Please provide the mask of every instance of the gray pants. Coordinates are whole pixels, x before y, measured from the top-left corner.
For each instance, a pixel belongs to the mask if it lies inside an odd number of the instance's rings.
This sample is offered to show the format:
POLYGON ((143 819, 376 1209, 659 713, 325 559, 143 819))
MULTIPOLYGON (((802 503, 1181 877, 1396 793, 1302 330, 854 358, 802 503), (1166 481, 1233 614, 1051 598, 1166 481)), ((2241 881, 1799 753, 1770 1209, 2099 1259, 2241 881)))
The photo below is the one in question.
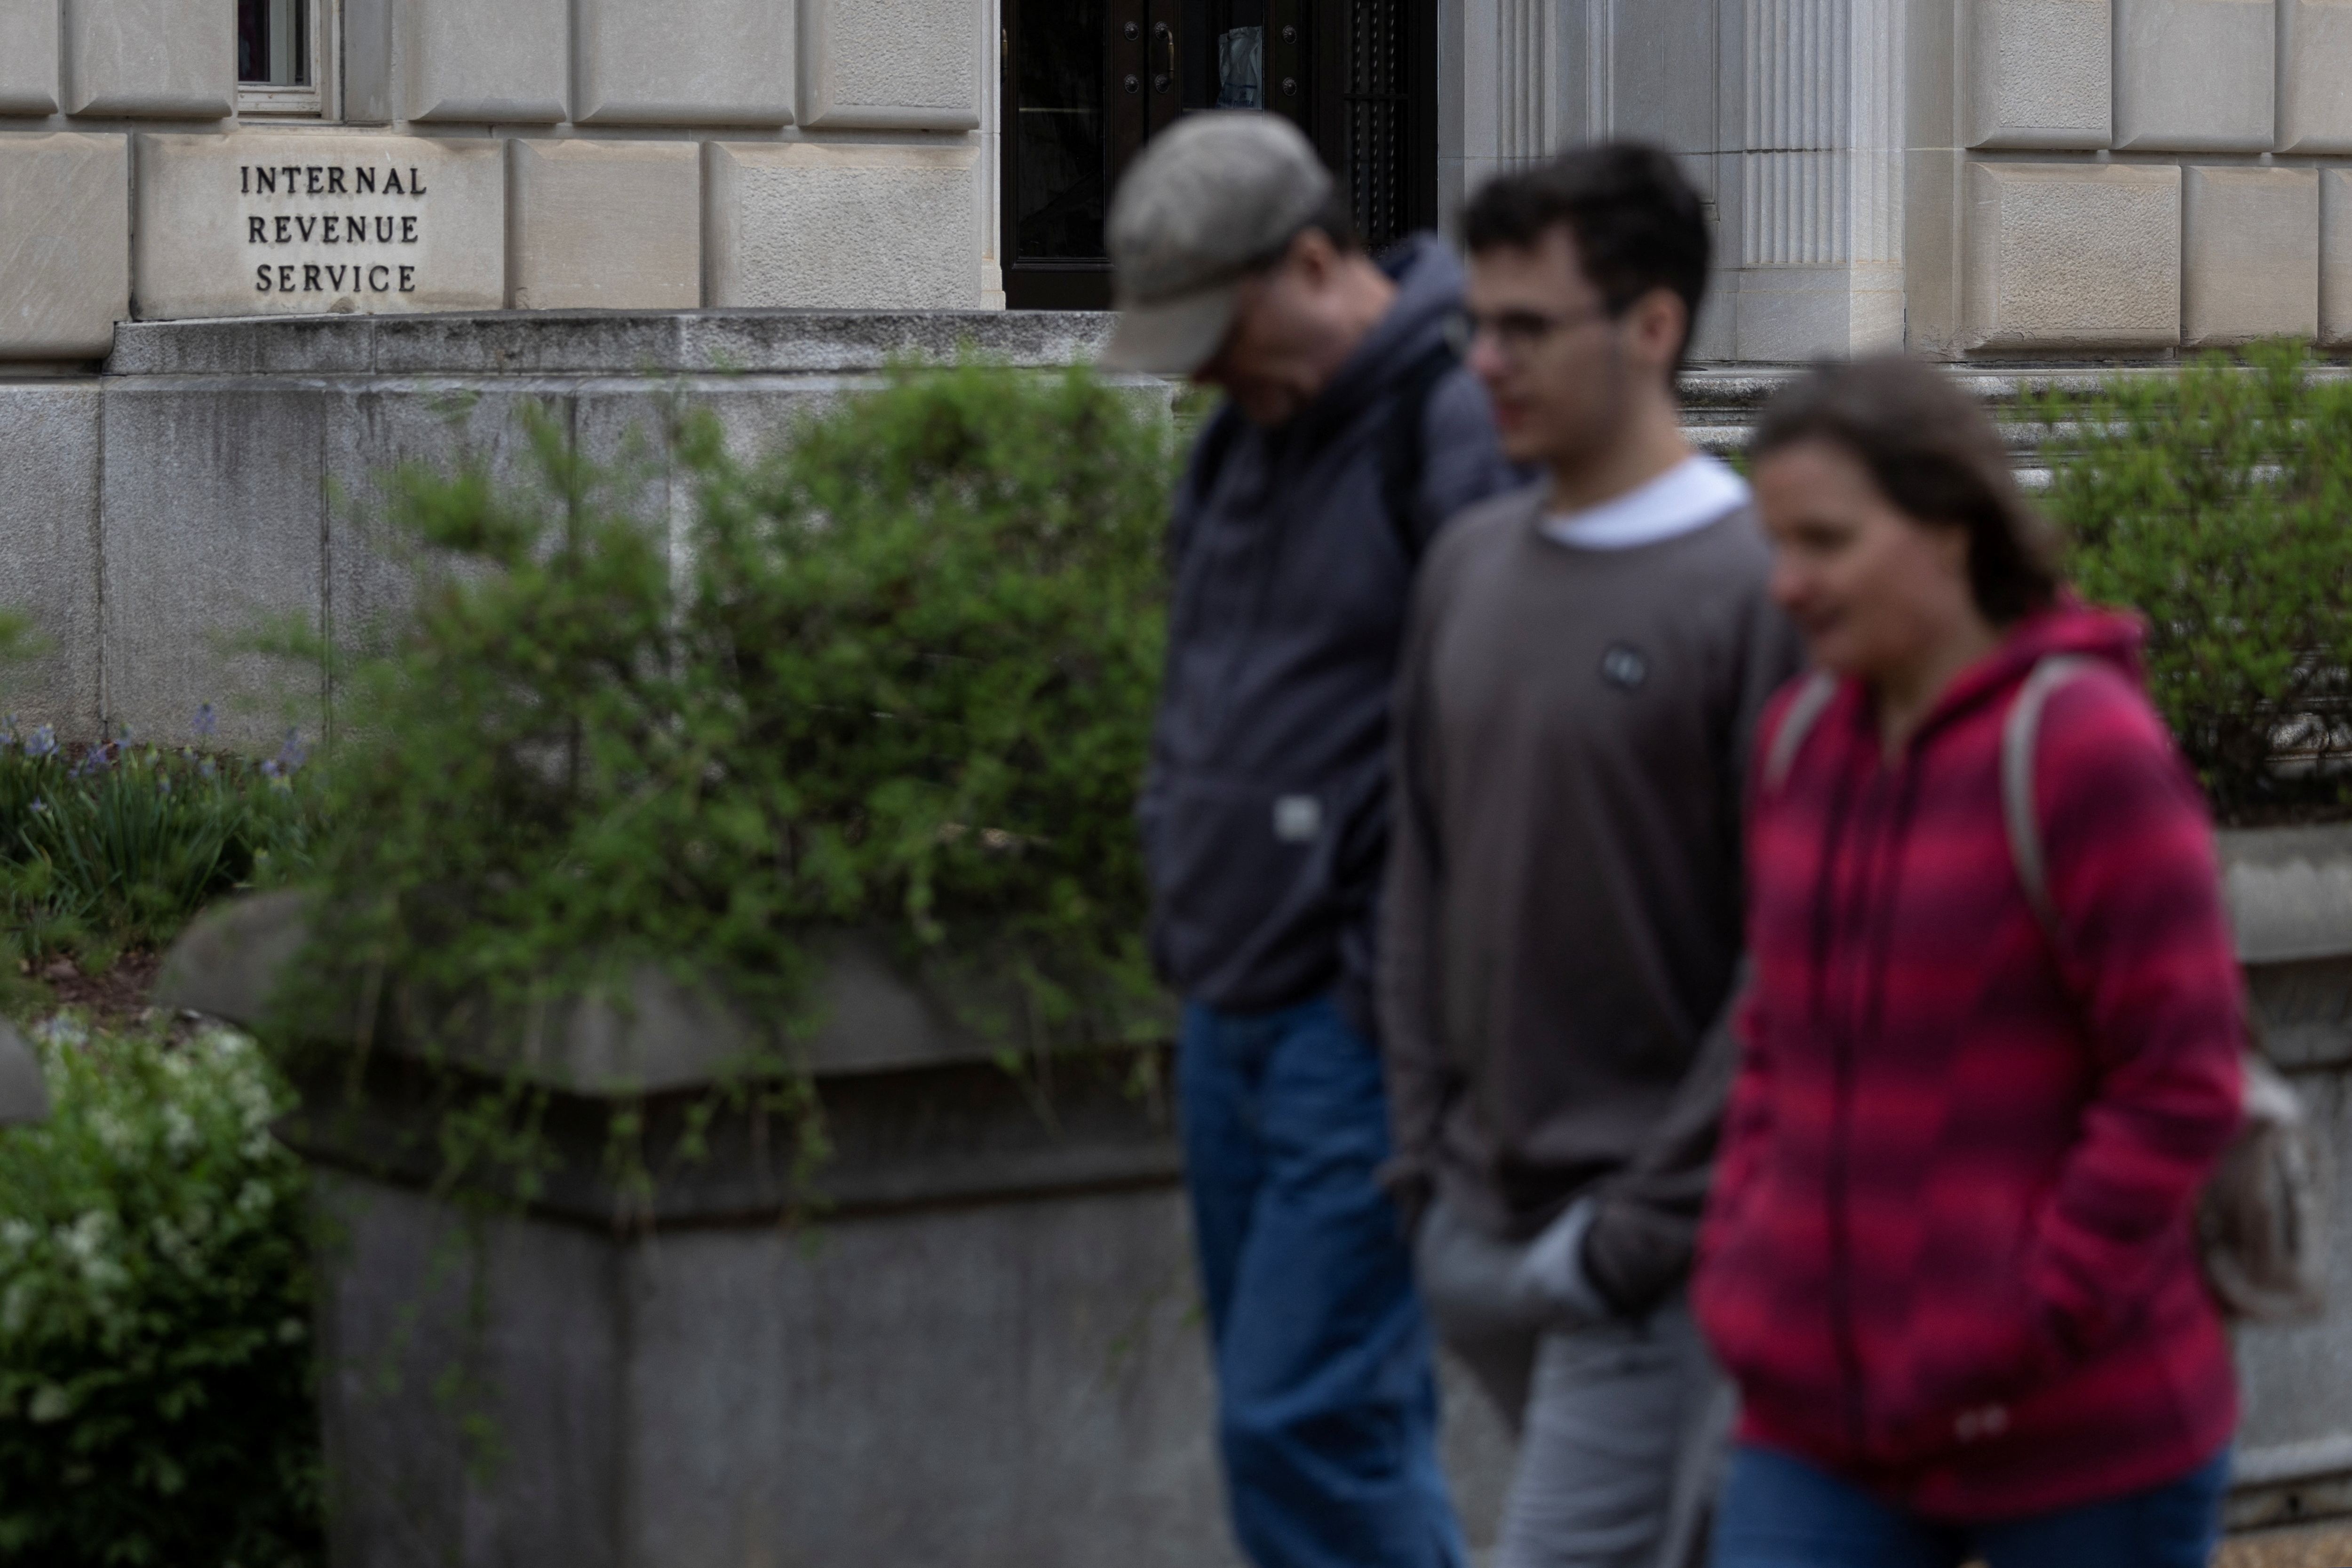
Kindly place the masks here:
POLYGON ((1597 1317, 1567 1304, 1590 1289, 1542 1279, 1538 1268, 1560 1249, 1502 1241, 1474 1229, 1441 1200, 1433 1205, 1416 1237, 1416 1266, 1425 1304, 1441 1335, 1475 1377, 1520 1441, 1494 1556, 1494 1568, 1691 1568, 1700 1558, 1734 1402, 1729 1385, 1714 1364, 1680 1292, 1641 1321, 1597 1317))

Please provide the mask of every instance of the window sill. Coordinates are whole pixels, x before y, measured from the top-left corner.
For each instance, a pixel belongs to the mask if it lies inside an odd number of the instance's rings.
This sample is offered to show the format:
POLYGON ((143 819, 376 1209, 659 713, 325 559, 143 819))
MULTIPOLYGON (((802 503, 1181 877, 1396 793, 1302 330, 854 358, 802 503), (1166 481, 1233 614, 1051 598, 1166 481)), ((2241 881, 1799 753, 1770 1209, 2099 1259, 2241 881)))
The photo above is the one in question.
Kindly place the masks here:
POLYGON ((241 85, 237 94, 237 113, 239 118, 319 118, 322 112, 322 95, 317 87, 298 87, 289 88, 241 85))

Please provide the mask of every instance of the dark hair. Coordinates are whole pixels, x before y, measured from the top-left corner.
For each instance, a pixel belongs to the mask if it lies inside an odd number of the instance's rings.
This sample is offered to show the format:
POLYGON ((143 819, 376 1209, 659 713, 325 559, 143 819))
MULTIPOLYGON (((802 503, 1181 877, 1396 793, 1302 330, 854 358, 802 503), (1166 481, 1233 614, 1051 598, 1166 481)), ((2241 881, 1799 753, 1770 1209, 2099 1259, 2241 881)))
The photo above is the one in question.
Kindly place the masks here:
POLYGON ((2052 604, 2062 583, 2055 535, 2019 490, 2002 439, 1987 413, 1947 375, 1923 363, 1894 354, 1842 363, 1819 363, 1777 393, 1765 408, 1748 448, 1751 463, 1808 439, 1831 442, 1862 464, 1879 490, 1897 509, 1924 525, 1961 528, 1968 535, 1970 589, 1979 612, 1999 626, 2052 604))
POLYGON ((1324 234, 1337 250, 1343 255, 1354 253, 1361 247, 1354 225, 1352 208, 1347 193, 1336 181, 1322 204, 1299 229, 1300 234, 1311 230, 1324 234))
POLYGON ((1250 273, 1264 273, 1282 266, 1290 256, 1298 237, 1310 232, 1323 234, 1339 254, 1344 256, 1358 253, 1362 248, 1353 225, 1351 208, 1347 194, 1335 183, 1314 212, 1278 244, 1244 265, 1250 273))
POLYGON ((1703 204, 1671 156, 1655 147, 1631 141, 1613 141, 1567 151, 1540 167, 1491 180, 1469 201, 1463 214, 1464 240, 1473 256, 1502 247, 1532 248, 1555 226, 1568 229, 1584 274, 1616 315, 1654 288, 1668 288, 1684 301, 1687 320, 1675 367, 1679 370, 1706 292, 1712 246, 1703 204))

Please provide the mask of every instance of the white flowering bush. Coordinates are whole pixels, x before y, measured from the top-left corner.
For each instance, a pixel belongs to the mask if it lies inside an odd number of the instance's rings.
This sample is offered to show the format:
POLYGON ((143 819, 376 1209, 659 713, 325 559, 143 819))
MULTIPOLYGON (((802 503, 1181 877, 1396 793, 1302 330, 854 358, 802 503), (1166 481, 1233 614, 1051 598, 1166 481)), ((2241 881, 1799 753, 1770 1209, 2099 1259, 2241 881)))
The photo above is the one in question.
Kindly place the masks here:
POLYGON ((271 1139, 268 1124, 287 1105, 286 1091, 258 1048, 246 1035, 216 1029, 173 1045, 158 1033, 94 1036, 68 1016, 35 1030, 54 1106, 47 1123, 0 1130, 0 1559, 51 1564, 169 1564, 175 1568, 274 1568, 320 1560, 319 1460, 311 1388, 305 1186, 301 1165, 271 1139))

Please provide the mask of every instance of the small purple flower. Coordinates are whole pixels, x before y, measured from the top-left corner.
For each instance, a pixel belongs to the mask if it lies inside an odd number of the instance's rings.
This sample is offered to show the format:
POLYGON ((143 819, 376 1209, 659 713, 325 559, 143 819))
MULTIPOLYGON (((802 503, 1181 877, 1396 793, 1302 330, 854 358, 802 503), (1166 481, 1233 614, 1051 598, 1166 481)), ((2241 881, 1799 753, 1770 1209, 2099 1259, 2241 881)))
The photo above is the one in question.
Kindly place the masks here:
POLYGON ((289 728, 276 761, 281 772, 289 776, 299 769, 307 759, 307 747, 302 744, 298 728, 289 728))
POLYGON ((30 803, 30 810, 35 813, 46 813, 48 810, 44 800, 37 797, 30 803))
POLYGON ((200 706, 194 716, 192 727, 195 735, 201 737, 213 736, 217 730, 217 717, 213 705, 207 702, 200 706))
POLYGON ((198 769, 200 776, 207 780, 216 777, 217 768, 215 761, 210 758, 205 758, 199 763, 198 769))
POLYGON ((28 757, 40 758, 54 754, 58 748, 52 726, 43 725, 36 727, 24 742, 24 750, 28 757))

